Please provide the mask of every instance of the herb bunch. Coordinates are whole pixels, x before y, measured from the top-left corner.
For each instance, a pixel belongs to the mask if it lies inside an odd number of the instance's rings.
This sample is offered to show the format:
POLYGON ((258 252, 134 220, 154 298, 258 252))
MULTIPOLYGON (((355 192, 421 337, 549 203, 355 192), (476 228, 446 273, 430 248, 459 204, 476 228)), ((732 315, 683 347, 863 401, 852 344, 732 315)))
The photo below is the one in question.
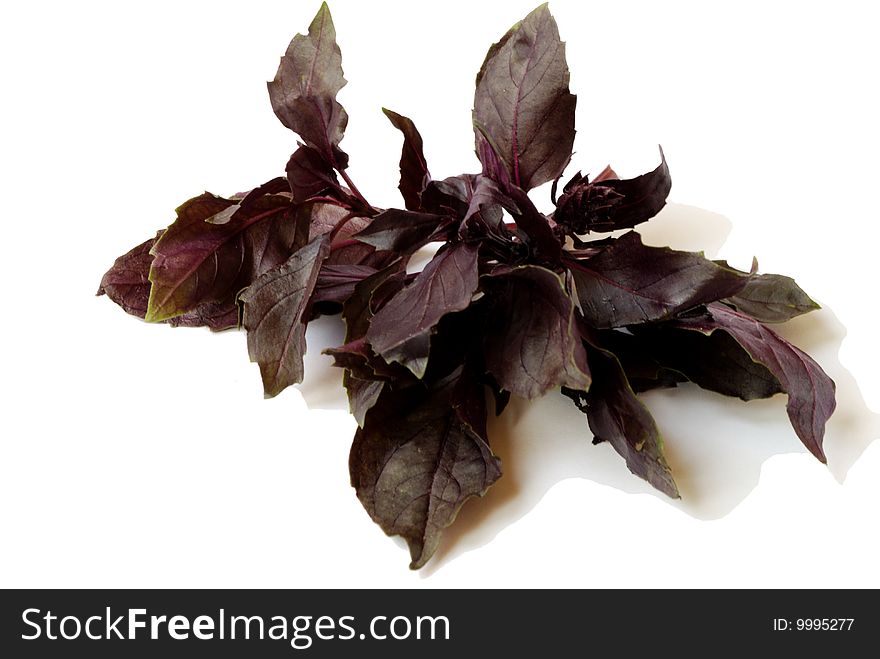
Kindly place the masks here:
POLYGON ((117 259, 98 289, 127 311, 148 321, 221 330, 244 327, 251 360, 259 364, 266 397, 302 381, 306 323, 323 314, 341 314, 346 326, 345 344, 325 350, 344 371, 343 382, 358 426, 350 453, 351 482, 369 515, 389 534, 406 538, 414 569, 425 565, 466 499, 483 495, 502 473, 487 436, 488 390, 500 415, 512 395, 532 399, 558 389, 585 414, 595 442, 609 442, 632 471, 672 498, 679 496, 656 425, 637 393, 689 381, 707 389, 746 400, 786 393, 791 424, 806 448, 824 463, 823 429, 835 406, 834 383, 811 358, 767 327, 819 307, 786 276, 742 271, 695 253, 644 245, 632 229, 661 211, 672 185, 663 150, 656 170, 623 180, 609 167, 591 179, 578 173, 557 189, 573 150, 576 97, 570 91, 564 44, 546 4, 536 9, 491 47, 477 76, 473 113, 476 152, 483 171, 436 180, 429 173, 419 132, 408 117, 382 110, 403 136, 399 186, 406 209, 378 209, 369 202, 347 174, 349 157, 340 147, 348 116, 335 97, 345 82, 330 12, 324 3, 305 34, 294 36, 268 89, 275 115, 301 139, 282 176, 231 198, 205 193, 181 204, 173 224, 117 259), (553 212, 542 214, 526 193, 551 180, 553 212), (411 256, 430 243, 442 244, 421 272, 406 272, 411 256))

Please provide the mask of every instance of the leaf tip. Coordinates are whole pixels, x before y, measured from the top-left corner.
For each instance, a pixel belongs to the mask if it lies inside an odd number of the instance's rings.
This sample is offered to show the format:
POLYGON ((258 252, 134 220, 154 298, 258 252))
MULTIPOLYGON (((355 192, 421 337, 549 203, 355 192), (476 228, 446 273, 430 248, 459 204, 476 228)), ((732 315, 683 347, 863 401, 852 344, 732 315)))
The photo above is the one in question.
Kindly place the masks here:
POLYGON ((530 12, 530 15, 539 15, 545 13, 549 13, 549 2, 543 2, 530 12))
POLYGON ((813 456, 823 464, 827 465, 828 460, 823 447, 821 438, 819 438, 818 441, 812 442, 807 446, 808 449, 813 456))
POLYGON ((659 489, 670 498, 674 500, 681 500, 681 495, 675 482, 670 476, 667 482, 663 483, 665 487, 659 489))
POLYGON ((263 396, 264 400, 272 399, 278 396, 286 387, 286 385, 278 380, 268 377, 267 374, 263 373, 262 364, 260 364, 261 368, 261 374, 263 382, 263 396))
POLYGON ((329 22, 329 29, 332 30, 335 38, 335 30, 331 13, 328 5, 325 0, 321 5, 312 22, 309 27, 309 35, 312 36, 313 34, 322 32, 325 27, 325 23, 329 22))
POLYGON ((144 321, 150 323, 157 323, 167 319, 164 314, 163 314, 152 304, 152 300, 149 301, 148 307, 144 316, 144 321))

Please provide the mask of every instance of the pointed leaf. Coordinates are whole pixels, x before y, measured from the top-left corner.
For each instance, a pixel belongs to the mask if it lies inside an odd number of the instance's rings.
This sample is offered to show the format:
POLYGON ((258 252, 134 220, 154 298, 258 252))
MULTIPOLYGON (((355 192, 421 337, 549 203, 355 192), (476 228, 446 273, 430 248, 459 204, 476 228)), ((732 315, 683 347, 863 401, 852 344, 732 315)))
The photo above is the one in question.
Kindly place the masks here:
POLYGON ((250 285, 239 297, 243 306, 242 324, 248 331, 248 348, 251 360, 259 364, 266 397, 275 396, 288 386, 303 381, 303 357, 306 348, 304 315, 322 263, 329 250, 328 238, 319 236, 297 251, 282 265, 265 273, 250 285))
MULTIPOLYGON (((148 278, 151 265, 154 258, 150 251, 158 237, 164 232, 159 230, 156 237, 144 242, 116 260, 113 267, 104 275, 97 295, 107 294, 109 298, 123 308, 127 313, 142 318, 146 315, 151 285, 148 278)), ((163 321, 175 327, 209 327, 213 332, 237 327, 239 319, 239 310, 234 298, 220 302, 210 302, 204 303, 185 313, 163 321)))
POLYGON ((273 109, 283 124, 295 132, 330 165, 340 170, 346 168, 348 158, 338 147, 348 121, 348 115, 336 99, 337 92, 346 84, 341 65, 341 52, 336 42, 335 29, 327 4, 323 3, 309 27, 308 35, 297 34, 290 43, 273 81, 267 84, 273 109))
POLYGON ((592 182, 578 173, 565 187, 563 194, 558 200, 554 220, 572 233, 580 235, 590 232, 607 232, 633 227, 652 218, 664 207, 671 188, 671 178, 664 154, 661 147, 661 163, 655 170, 632 179, 620 180, 613 171, 607 168, 592 182))
POLYGON ((748 283, 750 275, 718 264, 704 258, 702 254, 643 245, 637 232, 629 232, 591 258, 580 260, 567 259, 566 262, 574 279, 583 316, 590 325, 596 328, 611 328, 665 319, 693 307, 736 294, 748 283))
POLYGON ((616 357, 611 352, 589 349, 589 365, 594 380, 588 392, 563 389, 563 393, 574 401, 577 406, 587 415, 589 425, 596 439, 609 442, 618 454, 622 456, 631 472, 640 477, 671 498, 680 498, 668 464, 663 454, 663 442, 655 422, 647 409, 635 395, 616 357))
POLYGON ((360 429, 364 427, 367 412, 376 404, 386 384, 383 380, 360 379, 347 371, 342 379, 348 394, 349 408, 360 429))
POLYGON ((560 40, 556 23, 544 3, 514 26, 490 49, 477 77, 473 116, 479 154, 481 137, 485 139, 504 164, 512 184, 527 190, 559 177, 569 160, 575 134, 574 125, 576 97, 569 92, 569 73, 565 58, 565 45, 560 40))
POLYGON ((389 209, 379 214, 363 229, 353 236, 356 240, 372 246, 379 250, 386 250, 401 253, 411 253, 428 243, 447 218, 441 215, 393 209, 389 209))
POLYGON ((106 295, 129 314, 143 318, 147 311, 150 288, 148 276, 153 257, 150 252, 156 241, 164 233, 160 230, 155 236, 135 247, 125 254, 117 258, 113 265, 102 278, 97 295, 106 295))
POLYGON ((287 259, 296 248, 302 234, 298 233, 295 212, 288 197, 281 195, 266 196, 246 208, 233 201, 207 193, 186 202, 177 210, 177 219, 154 244, 151 251, 154 256, 149 275, 152 284, 145 320, 152 322, 161 321, 189 312, 204 303, 224 303, 231 305, 239 291, 250 284, 257 276, 287 259))
POLYGON ((391 122, 393 126, 403 133, 404 139, 400 162, 400 171, 401 175, 399 187, 408 210, 417 211, 421 209, 421 194, 425 187, 431 179, 423 152, 423 142, 420 134, 411 119, 387 109, 383 107, 383 112, 391 122))
POLYGON ((765 323, 781 323, 800 315, 821 308, 796 283, 791 277, 775 274, 754 275, 741 291, 723 301, 743 313, 765 323))
POLYGON ((778 381, 788 396, 787 412, 795 432, 807 448, 824 464, 826 459, 822 446, 826 421, 835 410, 835 384, 811 357, 780 337, 774 332, 755 319, 716 303, 709 305, 709 314, 676 320, 673 326, 710 335, 717 331, 725 332, 738 342, 748 353, 753 360, 766 368, 778 381))
POLYGON ((555 273, 539 266, 528 265, 512 268, 505 268, 485 278, 489 310, 484 345, 486 367, 501 388, 519 396, 530 399, 540 396, 550 389, 561 386, 584 390, 590 387, 590 378, 586 355, 575 325, 574 304, 566 292, 561 278, 555 273))
POLYGON ((597 183, 602 181, 616 179, 621 179, 609 164, 593 179, 593 183, 597 183))
MULTIPOLYGON (((452 523, 467 498, 482 495, 501 476, 500 461, 492 453, 484 438, 471 424, 476 424, 473 402, 483 397, 481 386, 460 394, 453 379, 432 390, 417 388, 397 392, 384 388, 378 402, 366 415, 364 426, 356 432, 350 455, 351 482, 360 500, 371 517, 389 535, 401 535, 410 547, 412 569, 419 569, 430 559, 439 544, 442 531, 452 523), (470 409, 463 409, 466 400, 470 409)), ((482 407, 482 423, 485 424, 485 406, 482 407)))
POLYGON ((366 336, 373 349, 388 362, 395 361, 407 367, 419 378, 423 375, 427 366, 431 333, 444 315, 465 309, 469 305, 478 285, 478 247, 463 243, 459 243, 439 252, 411 284, 392 297, 374 317, 366 336))

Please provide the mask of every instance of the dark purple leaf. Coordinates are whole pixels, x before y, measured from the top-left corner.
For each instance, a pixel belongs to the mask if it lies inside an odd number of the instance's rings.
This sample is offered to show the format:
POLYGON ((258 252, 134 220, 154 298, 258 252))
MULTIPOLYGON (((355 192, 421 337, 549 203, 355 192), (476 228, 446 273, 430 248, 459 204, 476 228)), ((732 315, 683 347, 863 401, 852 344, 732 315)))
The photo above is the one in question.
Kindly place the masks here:
POLYGON ((639 401, 631 387, 618 360, 612 353, 591 348, 589 352, 589 365, 593 379, 588 392, 563 388, 563 393, 574 401, 578 408, 586 414, 596 441, 607 441, 625 460, 630 471, 648 482, 657 489, 672 498, 680 496, 663 453, 663 442, 657 426, 646 407, 639 401))
MULTIPOLYGON (((323 353, 332 357, 334 366, 344 368, 347 374, 363 380, 373 380, 386 382, 396 387, 419 381, 409 370, 397 363, 387 363, 374 352, 363 337, 339 346, 325 349, 323 353)), ((343 384, 347 387, 347 380, 344 375, 343 384)))
POLYGON ((791 277, 775 274, 754 275, 740 292, 722 301, 743 313, 765 323, 781 323, 803 314, 821 308, 796 283, 791 277))
POLYGON ((519 209, 508 196, 502 192, 495 180, 482 175, 476 177, 475 184, 462 221, 462 229, 467 230, 478 224, 477 235, 484 235, 491 233, 497 236, 506 236, 503 226, 503 210, 513 213, 517 213, 519 209))
POLYGON ((512 176, 507 165, 497 153, 486 137, 476 129, 476 153, 482 164, 482 177, 490 179, 496 182, 501 189, 508 190, 513 187, 519 187, 510 181, 512 176))
POLYGON ((562 253, 562 244, 553 231, 547 217, 538 211, 526 193, 519 189, 513 188, 506 191, 517 206, 517 211, 513 213, 513 218, 517 226, 526 236, 533 249, 535 256, 540 260, 555 264, 559 259, 562 253))
POLYGON ((372 247, 356 240, 351 239, 337 242, 333 246, 330 254, 325 262, 328 265, 362 265, 369 266, 379 269, 383 268, 399 258, 396 253, 376 250, 372 247))
POLYGON ((784 391, 779 381, 763 364, 752 359, 749 353, 730 335, 724 332, 714 332, 708 335, 678 328, 674 324, 663 323, 656 326, 647 326, 639 328, 634 337, 622 337, 628 341, 617 343, 618 349, 614 352, 625 356, 630 362, 624 361, 625 368, 636 359, 652 359, 657 368, 653 374, 643 373, 642 381, 653 379, 660 386, 678 373, 705 389, 747 401, 755 399, 767 398, 784 391))
POLYGON ((372 246, 379 250, 393 251, 399 253, 411 253, 428 243, 441 226, 448 218, 441 215, 393 209, 389 209, 379 214, 363 229, 353 236, 356 240, 372 246))
POLYGON ((606 232, 633 227, 652 218, 664 207, 671 188, 671 178, 664 154, 661 148, 661 163, 655 170, 632 179, 622 180, 608 177, 616 176, 609 166, 592 183, 578 173, 565 187, 563 194, 558 200, 554 220, 572 233, 581 235, 590 232, 606 232))
POLYGON ((304 224, 308 226, 309 240, 334 232, 330 248, 331 250, 324 263, 324 267, 335 266, 343 267, 360 266, 381 269, 399 257, 392 252, 379 252, 373 247, 352 239, 353 235, 370 224, 370 218, 359 216, 336 204, 313 201, 298 207, 298 216, 305 217, 304 224))
POLYGON ((468 228, 476 221, 483 227, 482 236, 487 232, 502 234, 503 216, 503 208, 512 213, 518 212, 518 208, 509 197, 502 192, 495 180, 483 175, 466 175, 448 178, 441 181, 430 181, 422 197, 423 208, 432 212, 452 216, 462 220, 462 228, 468 228))
POLYGON ((646 377, 642 377, 637 374, 631 374, 625 370, 626 375, 631 387, 636 394, 658 389, 673 388, 677 387, 681 383, 685 382, 689 379, 675 370, 664 368, 660 368, 646 377))
POLYGON ((602 181, 620 178, 610 165, 608 165, 593 179, 593 183, 598 183, 602 181))
POLYGON ((396 294, 375 315, 366 336, 373 349, 388 362, 394 361, 404 365, 418 377, 423 375, 427 366, 431 334, 437 324, 444 315, 465 309, 469 305, 478 285, 477 247, 464 243, 458 243, 437 253, 431 261, 411 284, 396 294))
POLYGON ((343 303, 352 295, 357 284, 364 279, 377 272, 377 268, 367 265, 337 265, 324 263, 318 275, 311 303, 328 302, 343 303))
POLYGON ((295 132, 331 166, 341 171, 347 166, 348 157, 338 147, 348 121, 348 115, 336 99, 337 92, 346 84, 341 65, 341 52, 336 42, 335 29, 327 4, 323 4, 309 27, 307 36, 296 34, 281 61, 274 80, 267 84, 273 110, 283 124, 295 132))
POLYGON ((231 305, 239 291, 250 284, 256 277, 286 260, 304 237, 288 197, 281 195, 264 196, 245 207, 233 201, 206 193, 184 203, 177 211, 177 219, 152 246, 153 259, 149 276, 152 286, 145 320, 153 322, 165 320, 186 313, 205 303, 224 303, 231 305))
MULTIPOLYGON (((352 293, 344 303, 342 315, 346 325, 346 345, 351 345, 354 341, 363 340, 372 318, 382 299, 394 294, 403 284, 403 261, 397 261, 372 274, 356 284, 352 293)), ((343 376, 343 384, 348 392, 349 407, 359 426, 363 427, 366 412, 375 404, 384 385, 384 379, 376 379, 375 368, 376 364, 369 361, 370 353, 362 361, 356 362, 358 367, 369 368, 372 373, 367 373, 362 377, 357 377, 347 368, 343 376)), ((325 350, 325 353, 333 354, 333 351, 325 350)))
POLYGON ((375 312, 389 299, 402 289, 404 282, 403 262, 398 260, 364 279, 356 285, 352 294, 346 301, 343 308, 342 316, 346 325, 346 343, 365 337, 375 312))
MULTIPOLYGON (((150 250, 157 239, 164 231, 159 231, 156 237, 144 242, 116 260, 113 267, 103 276, 98 295, 107 294, 109 298, 119 305, 128 313, 141 318, 146 314, 151 284, 148 277, 153 258, 150 250)), ((233 298, 219 303, 203 303, 187 313, 162 321, 176 327, 209 327, 213 332, 238 327, 239 309, 233 298)))
POLYGON ((334 366, 345 368, 347 372, 358 378, 369 380, 388 380, 401 377, 400 371, 402 367, 398 364, 387 364, 382 359, 377 357, 365 339, 362 337, 336 347, 326 349, 322 352, 334 358, 334 366))
POLYGON ((400 162, 400 181, 399 188, 404 199, 406 208, 412 211, 417 211, 421 209, 421 194, 427 184, 431 180, 423 151, 423 144, 421 136, 412 120, 383 107, 384 113, 395 127, 403 133, 404 139, 400 162))
POLYGON ((357 216, 347 209, 334 203, 313 202, 300 207, 301 211, 308 214, 309 241, 318 236, 333 233, 332 245, 337 245, 348 240, 355 234, 369 225, 371 220, 367 217, 357 216))
MULTIPOLYGON (((632 389, 637 393, 660 388, 671 388, 689 380, 685 375, 662 363, 654 351, 649 339, 651 332, 655 329, 655 325, 640 325, 636 336, 628 331, 609 330, 596 332, 589 329, 589 336, 585 338, 590 344, 614 354, 619 362, 632 389)), ((582 330, 587 327, 583 321, 579 324, 582 330)), ((670 331, 664 324, 656 327, 664 327, 665 331, 670 331)))
POLYGON ((709 335, 717 331, 726 332, 743 347, 754 361, 763 366, 777 379, 788 398, 787 411, 795 432, 807 448, 824 464, 826 459, 822 446, 826 421, 835 410, 835 384, 811 357, 786 341, 757 320, 719 304, 710 304, 706 315, 680 319, 673 323, 674 327, 696 331, 709 335))
POLYGON ((241 208, 247 209, 264 197, 282 193, 289 192, 289 188, 285 177, 277 177, 251 190, 244 194, 238 203, 241 208))
POLYGON ((501 213, 502 208, 513 214, 519 210, 516 204, 502 191, 494 180, 479 174, 474 180, 474 185, 467 200, 467 210, 463 218, 464 222, 480 212, 484 213, 490 208, 497 212, 494 223, 502 222, 501 213))
POLYGON ((292 155, 286 167, 288 187, 295 202, 301 203, 330 190, 333 197, 349 204, 349 198, 342 191, 339 185, 335 171, 316 150, 302 144, 292 155))
POLYGON ((598 328, 611 328, 665 319, 693 307, 733 295, 742 289, 749 280, 750 275, 705 259, 702 254, 643 245, 637 232, 629 232, 592 257, 584 260, 568 259, 566 262, 574 279, 582 312, 589 325, 598 328))
POLYGON ((501 475, 500 461, 492 453, 485 439, 473 425, 485 424, 485 410, 482 387, 469 379, 453 377, 428 391, 418 386, 396 391, 384 387, 375 406, 367 413, 363 427, 356 432, 349 460, 351 480, 358 497, 371 517, 389 535, 401 535, 409 545, 413 570, 422 567, 434 553, 439 544, 442 531, 452 523, 467 498, 482 495, 501 475), (481 401, 483 406, 480 412, 474 409, 481 401))
POLYGON ((587 391, 591 383, 586 355, 575 325, 574 304, 569 296, 559 275, 540 266, 526 265, 513 268, 503 268, 486 279, 486 295, 489 301, 484 343, 486 367, 501 388, 524 398, 532 399, 559 385, 587 391))
POLYGON ((366 414, 377 402, 386 384, 384 380, 363 379, 356 377, 346 370, 343 380, 347 391, 350 411, 360 428, 364 427, 366 414))
POLYGON ((267 272, 254 281, 239 297, 243 306, 242 323, 248 333, 248 348, 251 360, 259 364, 266 397, 275 396, 288 386, 303 381, 303 357, 306 348, 304 315, 323 261, 329 250, 328 237, 318 236, 291 256, 285 263, 267 272))
POLYGON ((150 286, 148 276, 153 257, 150 251, 158 238, 162 235, 163 231, 159 231, 155 236, 135 247, 125 254, 117 258, 113 265, 102 278, 97 295, 106 295, 129 314, 144 318, 148 305, 150 286))
POLYGON ((458 218, 463 218, 468 211, 479 177, 478 175, 468 174, 463 174, 458 176, 451 177, 441 180, 432 180, 426 187, 421 198, 423 210, 443 215, 451 215, 458 218))
POLYGON ((479 375, 480 382, 486 382, 482 351, 483 336, 480 330, 484 326, 487 307, 484 295, 476 294, 466 309, 445 315, 439 322, 431 337, 429 364, 422 379, 432 382, 442 380, 455 370, 466 364, 479 375))
POLYGON ((214 331, 220 331, 238 327, 240 318, 240 308, 233 299, 224 302, 214 303, 205 303, 182 315, 171 318, 166 322, 175 327, 207 327, 214 331))
POLYGON ((555 179, 560 175, 570 159, 575 132, 574 127, 576 97, 569 92, 569 73, 565 58, 565 45, 559 38, 556 22, 544 3, 514 26, 490 49, 477 77, 473 117, 477 141, 477 153, 481 156, 481 140, 485 139, 504 164, 512 184, 526 190, 555 179))

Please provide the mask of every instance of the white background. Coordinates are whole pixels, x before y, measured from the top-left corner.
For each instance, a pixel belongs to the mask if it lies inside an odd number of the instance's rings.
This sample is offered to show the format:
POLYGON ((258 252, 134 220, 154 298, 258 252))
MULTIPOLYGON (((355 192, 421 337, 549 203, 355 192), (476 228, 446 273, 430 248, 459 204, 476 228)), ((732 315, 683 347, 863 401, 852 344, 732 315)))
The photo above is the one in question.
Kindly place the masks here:
MULTIPOLYGON (((839 408, 827 429, 828 468, 808 456, 788 424, 783 397, 746 404, 687 388, 645 396, 661 427, 684 500, 672 503, 632 476, 608 446, 591 447, 585 419, 557 395, 530 405, 518 403, 491 427, 491 442, 504 461, 505 475, 485 499, 469 502, 432 563, 419 574, 407 570, 408 554, 369 520, 348 484, 347 452, 354 429, 337 372, 318 351, 342 339, 336 318, 310 328, 305 384, 265 402, 256 365, 248 362, 244 335, 146 325, 94 294, 102 274, 119 255, 169 223, 178 203, 205 190, 231 195, 281 173, 296 140, 272 115, 265 87, 293 33, 307 29, 318 2, 13 3, 0 20, 2 235, 3 322, 0 586, 180 587, 479 586, 678 587, 879 586, 877 509, 880 502, 880 458, 877 379, 878 127, 876 18, 865 2, 801 3, 574 2, 558 0, 550 4, 568 48, 572 90, 579 95, 575 167, 596 174, 608 161, 625 177, 654 168, 662 143, 674 178, 670 204, 644 231, 647 242, 701 250, 745 268, 756 254, 764 271, 791 274, 825 308, 782 329, 813 354, 839 384, 839 408)), ((416 3, 333 1, 332 8, 349 85, 339 95, 351 118, 343 146, 351 156, 350 174, 375 205, 400 205, 396 190, 400 137, 379 111, 383 105, 414 118, 422 133, 431 171, 438 178, 476 169, 470 121, 474 77, 487 48, 537 1, 416 3)), ((534 196, 547 209, 545 189, 534 196)))

